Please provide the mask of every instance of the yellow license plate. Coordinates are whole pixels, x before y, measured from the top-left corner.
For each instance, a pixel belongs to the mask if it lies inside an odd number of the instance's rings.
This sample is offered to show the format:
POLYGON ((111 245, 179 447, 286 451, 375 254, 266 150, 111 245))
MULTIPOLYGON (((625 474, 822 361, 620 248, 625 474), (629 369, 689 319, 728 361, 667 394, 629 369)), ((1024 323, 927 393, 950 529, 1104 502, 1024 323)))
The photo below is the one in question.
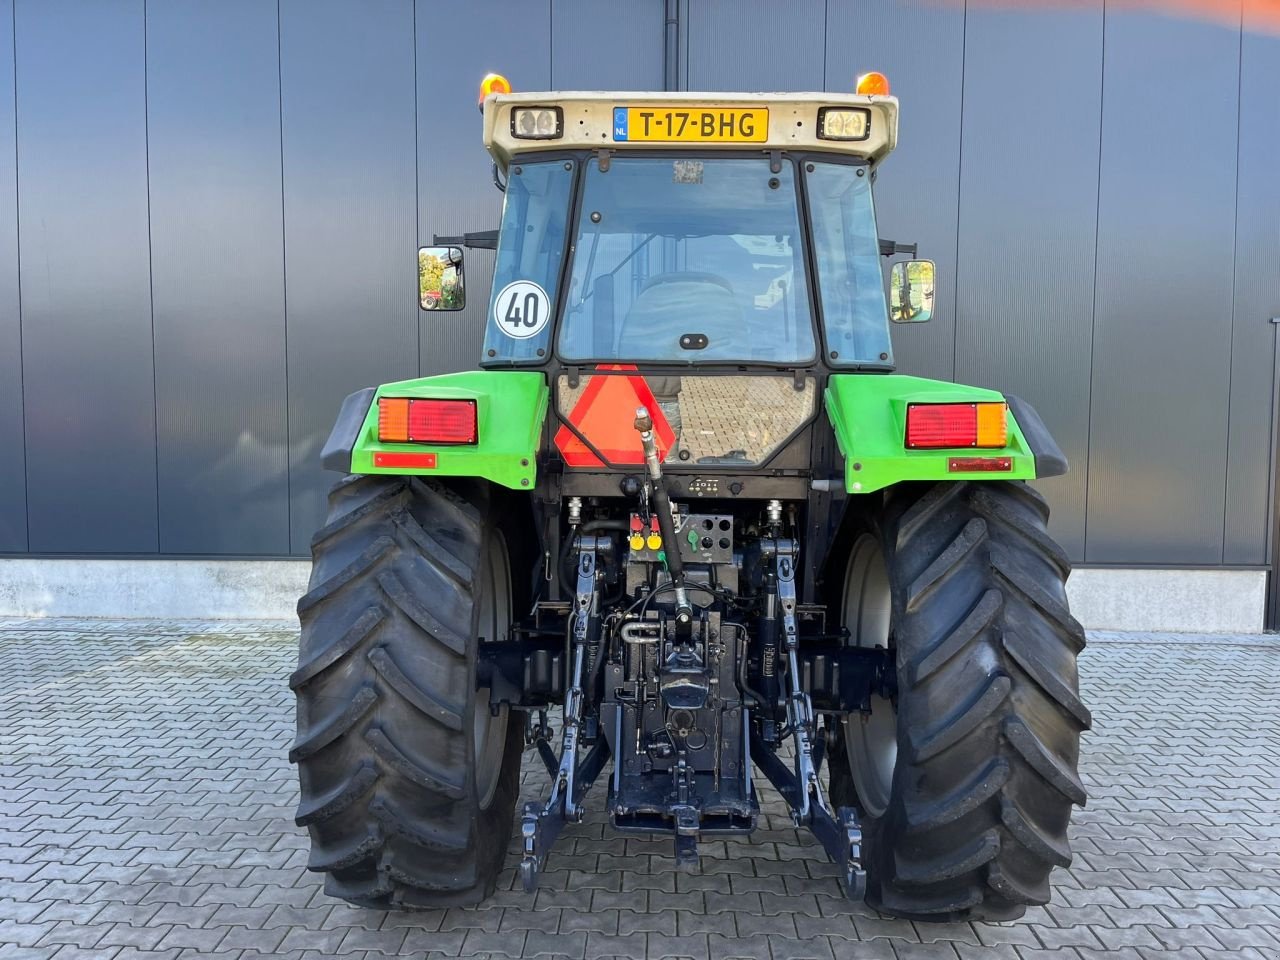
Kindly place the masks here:
POLYGON ((716 107, 693 108, 635 107, 614 107, 613 140, 617 142, 682 142, 735 143, 765 142, 768 132, 768 108, 738 108, 716 107))

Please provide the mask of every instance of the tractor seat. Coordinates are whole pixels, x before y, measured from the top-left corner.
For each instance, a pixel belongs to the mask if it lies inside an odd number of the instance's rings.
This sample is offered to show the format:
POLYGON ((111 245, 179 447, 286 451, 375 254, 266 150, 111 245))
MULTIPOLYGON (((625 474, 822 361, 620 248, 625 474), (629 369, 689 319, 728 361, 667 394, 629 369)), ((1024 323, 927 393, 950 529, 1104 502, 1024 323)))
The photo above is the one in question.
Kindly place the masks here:
POLYGON ((642 286, 624 320, 617 350, 617 356, 631 358, 711 359, 734 354, 730 347, 734 340, 748 335, 743 313, 731 285, 724 279, 712 273, 686 271, 654 275, 642 286), (679 347, 679 338, 685 333, 702 333, 708 338, 709 346, 702 350, 685 351, 679 347))

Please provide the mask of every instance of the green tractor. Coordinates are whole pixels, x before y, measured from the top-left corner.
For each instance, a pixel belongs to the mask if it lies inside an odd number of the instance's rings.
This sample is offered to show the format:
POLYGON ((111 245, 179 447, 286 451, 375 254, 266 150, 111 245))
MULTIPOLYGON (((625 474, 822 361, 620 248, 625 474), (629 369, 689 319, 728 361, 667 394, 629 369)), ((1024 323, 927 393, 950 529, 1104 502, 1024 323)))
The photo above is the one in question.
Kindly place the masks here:
POLYGON ((461 299, 462 246, 497 251, 480 370, 373 386, 346 398, 322 459, 345 476, 330 492, 328 521, 312 538, 314 568, 300 613, 296 761, 302 786, 297 821, 311 832, 310 868, 327 874, 326 891, 353 903, 382 909, 474 904, 493 893, 518 824, 519 875, 532 891, 564 824, 581 820, 593 786, 615 830, 671 837, 676 866, 696 869, 700 838, 751 833, 760 818, 760 779, 768 780, 833 861, 844 892, 887 914, 929 920, 1010 919, 1049 899, 1052 868, 1069 864, 1068 819, 1086 800, 1076 761, 1091 716, 1078 695, 1077 661, 1085 635, 1067 609, 1068 558, 1047 532, 1047 503, 1026 481, 1064 473, 1066 461, 1031 405, 996 391, 894 374, 889 320, 919 322, 932 314, 934 266, 926 260, 894 263, 886 297, 882 258, 916 251, 877 235, 872 182, 896 142, 898 104, 876 74, 853 94, 514 93, 495 77, 482 95, 484 138, 504 200, 500 230, 444 240, 444 283, 461 299), (518 807, 523 762, 545 766, 550 784, 518 807))

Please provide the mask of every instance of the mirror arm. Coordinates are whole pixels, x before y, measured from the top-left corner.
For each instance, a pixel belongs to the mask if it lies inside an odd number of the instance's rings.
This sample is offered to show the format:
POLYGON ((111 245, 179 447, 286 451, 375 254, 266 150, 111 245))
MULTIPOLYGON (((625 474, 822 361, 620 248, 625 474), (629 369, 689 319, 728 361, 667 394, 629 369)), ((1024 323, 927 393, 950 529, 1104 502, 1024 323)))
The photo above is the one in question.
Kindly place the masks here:
POLYGON ((494 186, 501 192, 505 194, 506 190, 506 182, 501 179, 499 168, 496 162, 492 166, 492 181, 494 186))
POLYGON ((907 244, 881 238, 879 241, 880 256, 887 257, 904 254, 915 258, 918 251, 918 243, 913 243, 907 244))
POLYGON ((493 250, 497 248, 498 235, 499 231, 496 229, 484 231, 469 232, 459 236, 449 236, 433 235, 433 246, 459 246, 493 250))

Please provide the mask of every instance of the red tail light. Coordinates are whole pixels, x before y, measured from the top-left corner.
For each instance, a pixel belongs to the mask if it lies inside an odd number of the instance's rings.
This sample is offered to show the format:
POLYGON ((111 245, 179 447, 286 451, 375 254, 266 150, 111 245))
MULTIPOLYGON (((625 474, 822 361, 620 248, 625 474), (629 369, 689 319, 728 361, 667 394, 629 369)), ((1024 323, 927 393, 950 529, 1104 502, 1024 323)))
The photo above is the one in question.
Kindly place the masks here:
POLYGON ((417 442, 452 444, 474 444, 477 440, 476 402, 467 400, 419 400, 410 400, 409 415, 409 431, 411 440, 417 442))
POLYGON ((476 402, 471 400, 457 400, 381 398, 379 402, 379 440, 383 442, 410 442, 440 444, 475 444, 478 440, 476 402))
POLYGON ((948 448, 972 446, 976 440, 977 424, 976 408, 974 404, 954 404, 936 405, 912 404, 908 406, 907 419, 906 442, 907 448, 948 448))
POLYGON ((906 446, 912 449, 979 447, 986 448, 1004 447, 1007 442, 1006 404, 1002 402, 973 403, 909 404, 907 411, 906 446))

